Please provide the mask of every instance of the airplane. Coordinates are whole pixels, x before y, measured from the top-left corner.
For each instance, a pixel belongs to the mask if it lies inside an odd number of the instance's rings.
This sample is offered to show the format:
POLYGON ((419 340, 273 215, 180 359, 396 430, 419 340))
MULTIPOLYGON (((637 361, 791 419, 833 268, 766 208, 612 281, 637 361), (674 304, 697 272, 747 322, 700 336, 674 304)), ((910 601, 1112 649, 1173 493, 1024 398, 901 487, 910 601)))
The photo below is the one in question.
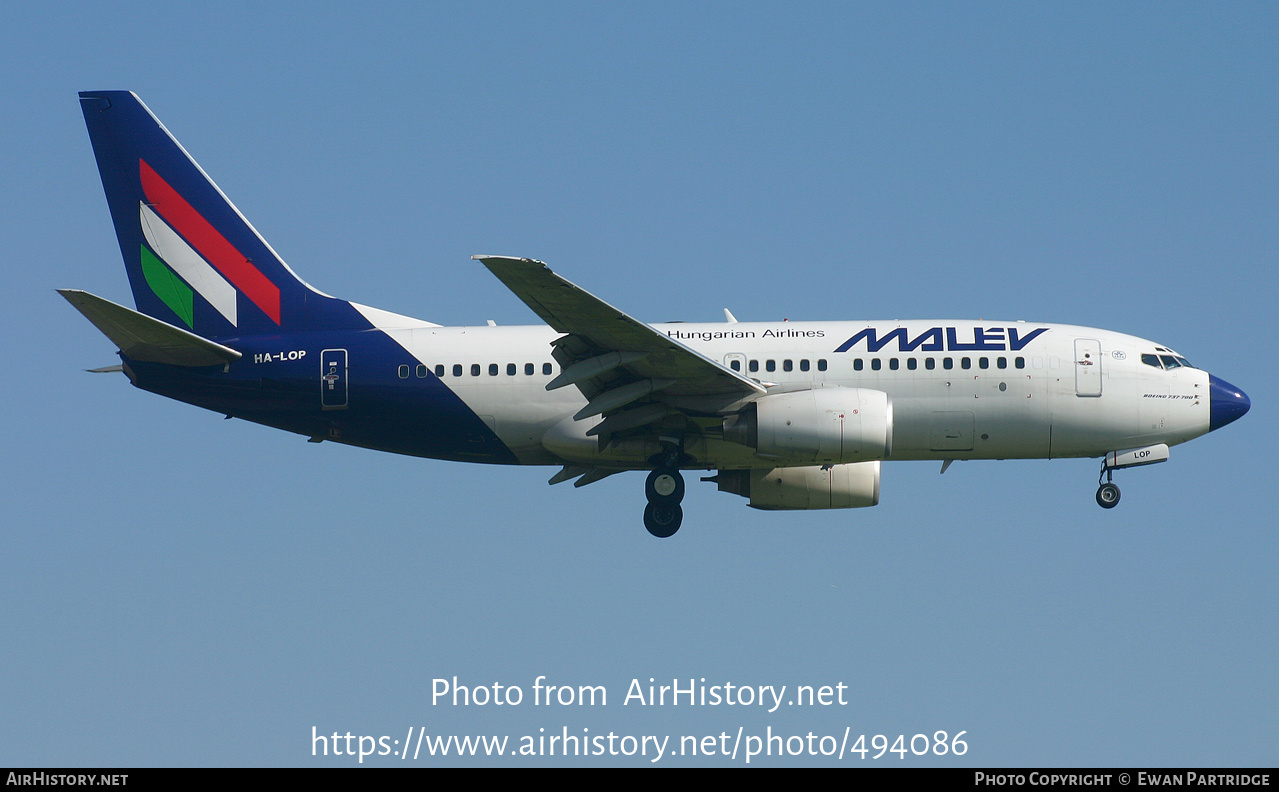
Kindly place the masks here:
POLYGON ((308 438, 427 458, 497 464, 559 466, 549 484, 573 480, 578 488, 623 471, 646 471, 644 525, 656 537, 671 537, 683 523, 684 471, 715 471, 702 479, 762 510, 798 510, 868 507, 879 503, 881 463, 886 460, 941 460, 943 473, 954 460, 1100 457, 1096 502, 1109 510, 1121 499, 1113 471, 1167 461, 1170 447, 1223 427, 1247 413, 1251 403, 1245 392, 1197 367, 1165 345, 1122 333, 1061 324, 982 320, 738 322, 727 308, 724 323, 644 323, 530 259, 495 255, 472 256, 531 308, 544 325, 447 327, 328 296, 301 281, 138 97, 127 91, 82 91, 80 100, 137 310, 76 289, 58 291, 117 346, 121 363, 94 371, 121 371, 137 388, 308 438))

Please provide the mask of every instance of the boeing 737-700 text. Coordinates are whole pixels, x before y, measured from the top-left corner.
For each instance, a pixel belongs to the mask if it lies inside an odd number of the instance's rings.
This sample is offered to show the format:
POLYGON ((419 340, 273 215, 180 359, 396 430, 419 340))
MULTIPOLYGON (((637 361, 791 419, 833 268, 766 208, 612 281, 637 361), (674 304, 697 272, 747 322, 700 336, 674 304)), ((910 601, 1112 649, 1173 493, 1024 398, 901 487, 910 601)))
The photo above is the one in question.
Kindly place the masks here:
POLYGON ((327 296, 299 279, 141 101, 131 92, 105 91, 79 94, 137 311, 76 289, 59 292, 119 347, 120 370, 136 387, 232 416, 324 440, 414 456, 474 462, 563 466, 549 481, 585 485, 628 469, 647 471, 644 524, 656 536, 672 536, 682 523, 683 470, 717 471, 704 479, 764 510, 871 507, 879 502, 882 460, 952 460, 1079 457, 1102 458, 1096 502, 1109 509, 1119 501, 1113 470, 1168 460, 1170 447, 1219 428, 1245 415, 1251 404, 1242 390, 1195 367, 1171 348, 1138 337, 1091 328, 1044 323, 937 320, 894 322, 737 322, 726 309, 724 324, 646 324, 590 294, 533 259, 475 255, 546 324, 524 327, 446 327, 327 296))

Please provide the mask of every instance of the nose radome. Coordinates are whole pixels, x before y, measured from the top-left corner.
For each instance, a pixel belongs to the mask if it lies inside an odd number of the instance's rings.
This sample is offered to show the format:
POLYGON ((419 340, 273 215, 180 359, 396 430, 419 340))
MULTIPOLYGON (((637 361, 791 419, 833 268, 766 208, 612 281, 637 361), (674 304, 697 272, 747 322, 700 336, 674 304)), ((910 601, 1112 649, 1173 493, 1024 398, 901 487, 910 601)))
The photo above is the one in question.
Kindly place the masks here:
POLYGON ((1220 378, 1210 375, 1210 431, 1220 428, 1238 419, 1249 411, 1251 404, 1250 399, 1242 390, 1220 378))

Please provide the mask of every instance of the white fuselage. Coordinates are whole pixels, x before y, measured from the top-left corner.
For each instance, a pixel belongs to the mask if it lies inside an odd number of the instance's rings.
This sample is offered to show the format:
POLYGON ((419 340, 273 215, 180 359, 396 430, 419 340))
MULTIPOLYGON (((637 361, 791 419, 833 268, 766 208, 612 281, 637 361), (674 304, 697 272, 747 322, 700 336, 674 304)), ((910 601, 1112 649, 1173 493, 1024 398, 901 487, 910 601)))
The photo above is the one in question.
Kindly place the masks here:
MULTIPOLYGON (((1142 363, 1142 355, 1176 354, 1138 336, 1068 325, 946 320, 942 321, 658 324, 653 328, 697 352, 768 386, 770 392, 833 387, 863 388, 886 392, 892 402, 894 426, 891 460, 1098 457, 1115 449, 1184 442, 1210 431, 1209 374, 1187 366, 1166 369, 1142 363)), ((545 385, 560 371, 551 358, 551 343, 559 334, 547 327, 420 327, 382 328, 441 380, 487 423, 524 464, 582 463, 641 468, 652 449, 622 443, 603 449, 585 434, 601 417, 574 421, 571 416, 587 402, 574 386, 547 392, 545 385)), ((708 468, 766 467, 773 463, 757 457, 751 449, 712 437, 695 438, 688 451, 708 468)))

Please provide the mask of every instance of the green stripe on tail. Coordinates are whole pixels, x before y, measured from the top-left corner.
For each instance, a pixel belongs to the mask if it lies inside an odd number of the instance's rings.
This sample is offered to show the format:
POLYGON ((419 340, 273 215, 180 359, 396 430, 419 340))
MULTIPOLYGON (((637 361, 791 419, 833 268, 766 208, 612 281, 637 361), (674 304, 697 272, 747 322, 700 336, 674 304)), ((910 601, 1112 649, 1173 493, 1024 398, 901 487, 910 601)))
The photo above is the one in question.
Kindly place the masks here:
POLYGON ((160 259, 144 245, 141 245, 141 261, 143 273, 148 284, 152 290, 168 307, 192 329, 194 328, 194 308, 193 291, 160 259))

